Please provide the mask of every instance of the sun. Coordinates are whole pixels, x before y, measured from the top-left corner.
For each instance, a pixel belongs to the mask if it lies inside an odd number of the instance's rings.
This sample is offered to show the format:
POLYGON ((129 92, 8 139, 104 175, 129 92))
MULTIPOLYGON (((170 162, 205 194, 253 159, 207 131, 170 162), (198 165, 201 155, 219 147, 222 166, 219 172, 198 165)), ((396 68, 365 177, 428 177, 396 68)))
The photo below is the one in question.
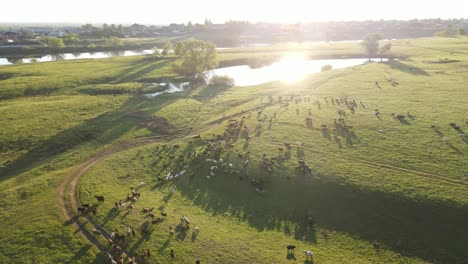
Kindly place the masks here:
POLYGON ((277 65, 276 73, 280 80, 290 83, 294 82, 298 82, 304 78, 304 74, 303 69, 306 62, 305 57, 297 53, 292 53, 285 56, 277 65))

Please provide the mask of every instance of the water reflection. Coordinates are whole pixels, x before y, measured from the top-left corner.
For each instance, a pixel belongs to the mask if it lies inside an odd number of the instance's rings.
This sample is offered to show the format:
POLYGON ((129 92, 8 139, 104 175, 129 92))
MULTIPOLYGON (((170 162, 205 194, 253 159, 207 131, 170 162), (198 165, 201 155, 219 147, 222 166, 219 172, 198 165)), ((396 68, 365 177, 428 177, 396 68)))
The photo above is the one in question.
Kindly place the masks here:
POLYGON ((94 59, 107 58, 121 56, 128 56, 145 55, 152 54, 154 50, 128 50, 126 51, 117 51, 95 52, 88 52, 78 53, 76 52, 72 53, 50 54, 42 56, 18 57, 6 57, 0 58, 0 65, 6 65, 20 63, 45 62, 65 60, 84 59, 94 59))
POLYGON ((229 67, 216 69, 210 72, 208 76, 227 76, 234 79, 236 86, 249 86, 279 80, 287 82, 293 82, 302 80, 307 74, 316 73, 321 71, 322 66, 327 65, 331 65, 333 69, 339 69, 359 65, 367 62, 369 60, 365 58, 355 59, 343 59, 321 60, 309 60, 301 57, 295 54, 292 54, 271 65, 257 68, 252 68, 247 65, 229 67))
POLYGON ((184 91, 189 85, 191 83, 186 82, 177 84, 173 83, 155 83, 152 85, 162 86, 167 88, 163 91, 149 94, 146 95, 149 97, 155 97, 162 94, 167 93, 172 93, 184 91))

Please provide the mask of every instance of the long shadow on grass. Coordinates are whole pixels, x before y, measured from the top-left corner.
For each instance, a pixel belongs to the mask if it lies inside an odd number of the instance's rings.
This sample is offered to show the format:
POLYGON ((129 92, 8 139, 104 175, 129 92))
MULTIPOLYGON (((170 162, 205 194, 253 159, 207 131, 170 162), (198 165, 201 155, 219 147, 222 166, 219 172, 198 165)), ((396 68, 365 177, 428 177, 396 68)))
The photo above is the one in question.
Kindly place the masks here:
POLYGON ((81 247, 80 250, 77 251, 73 257, 69 259, 66 263, 79 263, 83 261, 81 258, 86 255, 90 248, 91 250, 92 246, 93 245, 89 244, 81 247))
MULTIPOLYGON (((327 229, 345 233, 372 242, 376 242, 382 246, 406 256, 415 257, 431 262, 444 263, 463 263, 468 257, 468 252, 465 247, 468 243, 468 226, 465 222, 468 218, 468 208, 438 201, 423 200, 419 201, 411 200, 395 194, 367 190, 354 186, 306 178, 302 181, 294 183, 283 178, 271 179, 265 176, 267 192, 260 194, 249 183, 247 179, 242 180, 232 175, 217 175, 215 179, 207 180, 201 172, 191 180, 187 178, 181 179, 177 182, 178 189, 196 205, 214 214, 228 214, 242 219, 258 230, 281 230, 299 240, 317 242, 317 227, 322 227, 327 229)), ((209 168, 199 167, 202 171, 209 168)))
POLYGON ((198 95, 194 96, 194 98, 202 102, 206 102, 206 101, 215 97, 218 95, 223 93, 229 90, 231 88, 229 87, 217 87, 205 86, 201 88, 200 87, 200 91, 198 95))
MULTIPOLYGON (((463 152, 461 151, 451 143, 448 141, 446 141, 446 145, 456 152, 458 154, 463 155, 463 152)), ((436 128, 435 130, 434 128, 434 132, 442 139, 446 138, 445 137, 445 136, 440 130, 436 128)))
POLYGON ((393 60, 385 62, 382 63, 387 64, 393 68, 391 69, 393 69, 404 72, 409 74, 418 75, 422 75, 427 76, 429 75, 427 72, 420 68, 402 63, 401 61, 396 60, 393 60))
POLYGON ((79 125, 62 131, 26 153, 15 161, 9 164, 0 171, 0 182, 12 176, 19 174, 32 168, 43 164, 81 144, 89 144, 97 148, 112 142, 136 126, 143 121, 144 116, 132 115, 127 114, 150 107, 152 111, 156 111, 171 103, 178 98, 171 95, 162 99, 148 99, 140 97, 131 98, 118 109, 102 114, 79 125))
POLYGON ((136 64, 124 69, 118 74, 116 74, 117 78, 114 79, 112 83, 117 83, 126 82, 130 81, 135 80, 153 71, 163 67, 169 64, 172 60, 159 60, 154 62, 150 62, 149 63, 147 59, 142 59, 141 61, 136 64))

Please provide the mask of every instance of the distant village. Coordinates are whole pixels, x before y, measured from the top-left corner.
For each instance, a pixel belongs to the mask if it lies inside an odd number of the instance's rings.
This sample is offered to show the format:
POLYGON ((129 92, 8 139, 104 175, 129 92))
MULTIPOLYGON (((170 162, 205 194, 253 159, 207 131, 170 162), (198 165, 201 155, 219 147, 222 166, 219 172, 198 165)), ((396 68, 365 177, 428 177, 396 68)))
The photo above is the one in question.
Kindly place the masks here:
POLYGON ((327 41, 358 40, 370 32, 375 32, 388 39, 399 38, 430 37, 441 31, 453 32, 454 36, 457 29, 468 29, 468 20, 462 19, 452 19, 448 20, 432 19, 402 21, 396 20, 360 21, 286 24, 260 23, 253 24, 243 21, 228 21, 222 24, 214 24, 208 19, 202 24, 189 22, 185 24, 173 24, 162 26, 137 24, 127 25, 106 24, 98 25, 86 24, 79 26, 4 26, 0 25, 0 47, 30 45, 47 46, 40 40, 45 37, 65 38, 71 35, 84 39, 96 39, 112 37, 125 38, 188 37, 193 37, 212 41, 218 45, 234 45, 245 43, 278 42, 327 41))

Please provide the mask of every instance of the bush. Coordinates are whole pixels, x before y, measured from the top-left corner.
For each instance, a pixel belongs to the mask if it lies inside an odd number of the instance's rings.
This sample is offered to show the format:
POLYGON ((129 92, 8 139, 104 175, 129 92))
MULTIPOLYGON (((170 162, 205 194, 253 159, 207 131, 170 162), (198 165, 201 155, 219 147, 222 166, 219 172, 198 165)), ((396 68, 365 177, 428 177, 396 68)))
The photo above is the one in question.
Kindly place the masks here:
POLYGON ((440 31, 435 33, 434 35, 438 37, 451 37, 451 32, 448 30, 443 30, 445 31, 440 31))
POLYGON ((110 38, 106 38, 104 44, 105 42, 105 46, 114 47, 118 47, 123 46, 123 44, 122 40, 116 37, 108 37, 110 38))
POLYGON ((322 66, 321 69, 322 72, 330 70, 332 70, 332 65, 327 65, 329 64, 322 66))
POLYGON ((209 82, 208 86, 213 87, 233 87, 235 84, 234 79, 231 78, 227 76, 220 76, 214 75, 209 81, 209 82))

